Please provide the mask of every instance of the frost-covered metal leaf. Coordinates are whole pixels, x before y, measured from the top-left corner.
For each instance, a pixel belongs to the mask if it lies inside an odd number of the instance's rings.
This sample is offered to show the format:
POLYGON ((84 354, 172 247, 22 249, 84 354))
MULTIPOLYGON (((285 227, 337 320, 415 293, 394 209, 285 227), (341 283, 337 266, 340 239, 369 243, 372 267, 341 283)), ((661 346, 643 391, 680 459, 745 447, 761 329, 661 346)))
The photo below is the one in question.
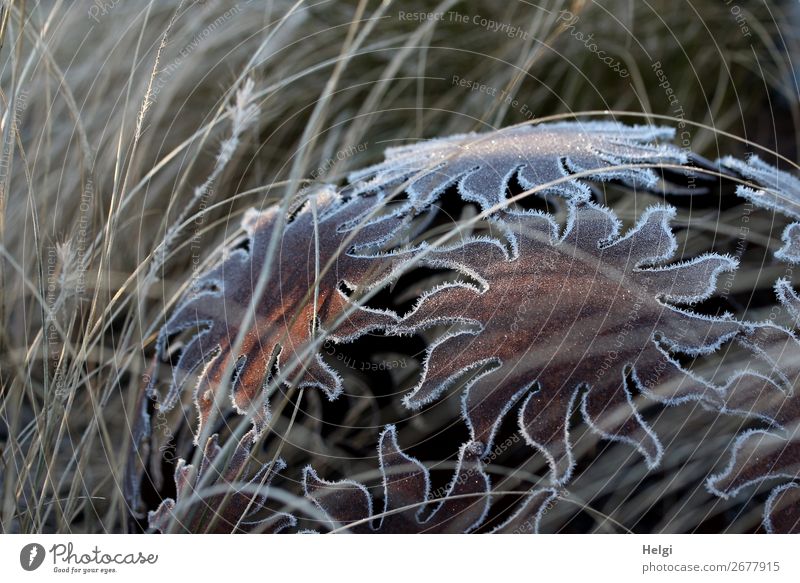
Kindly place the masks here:
POLYGON ((775 293, 780 303, 787 311, 794 321, 795 327, 800 327, 800 298, 788 279, 782 278, 775 283, 775 293))
POLYGON ((305 469, 303 479, 306 494, 330 519, 330 528, 357 533, 460 533, 473 531, 484 521, 490 505, 490 479, 482 470, 479 457, 483 449, 480 444, 469 442, 461 447, 456 471, 445 493, 432 499, 431 485, 427 468, 419 461, 403 453, 398 444, 395 426, 388 426, 381 434, 378 447, 380 469, 383 476, 383 509, 376 511, 369 491, 363 484, 350 480, 331 482, 321 479, 310 466, 305 469))
MULTIPOLYGON (((767 428, 750 430, 738 436, 734 443, 727 468, 708 479, 708 487, 712 492, 725 498, 736 495, 747 487, 768 480, 781 480, 782 484, 774 488, 764 508, 764 526, 770 532, 800 532, 800 436, 800 341, 792 331, 767 323, 753 326, 743 342, 771 368, 769 377, 745 376, 743 380, 728 389, 726 397, 726 409, 763 419, 771 423, 767 428)), ((776 291, 780 302, 797 323, 800 314, 800 299, 786 279, 776 282, 776 291)))
POLYGON ((195 387, 195 400, 199 413, 198 436, 212 409, 217 389, 228 385, 222 377, 225 370, 233 370, 230 398, 235 409, 242 414, 251 412, 257 436, 271 417, 263 389, 270 379, 270 365, 274 355, 278 369, 299 358, 304 369, 292 368, 286 382, 299 373, 299 386, 319 387, 332 399, 342 392, 341 378, 324 361, 318 352, 303 360, 303 352, 314 338, 314 322, 318 322, 317 334, 325 329, 333 341, 345 341, 397 322, 394 313, 355 305, 342 290, 368 286, 387 274, 374 256, 357 253, 366 245, 375 245, 390 238, 402 223, 389 214, 369 221, 362 221, 380 202, 379 197, 362 197, 344 201, 332 188, 326 188, 305 204, 281 234, 265 292, 252 313, 240 347, 235 354, 232 350, 246 318, 259 278, 265 266, 270 240, 279 222, 279 207, 247 212, 243 221, 248 246, 231 249, 220 264, 200 277, 194 287, 187 291, 161 330, 157 341, 157 356, 166 363, 170 360, 169 339, 185 331, 198 330, 185 344, 173 366, 169 391, 160 404, 163 411, 171 408, 190 379, 199 377, 195 387), (317 266, 320 272, 315 314, 314 290, 317 266), (312 202, 316 204, 318 221, 315 225, 312 202), (344 314, 348 314, 340 324, 335 324, 344 314))
POLYGON ((786 534, 800 534, 800 484, 796 482, 791 482, 773 489, 765 505, 764 517, 764 524, 767 532, 786 534))
POLYGON ((386 149, 385 162, 351 173, 348 178, 355 193, 387 191, 402 185, 411 206, 417 209, 425 208, 449 186, 456 185, 464 200, 476 202, 484 211, 504 203, 509 182, 516 178, 525 190, 547 185, 541 192, 577 200, 588 200, 592 192, 584 180, 618 181, 641 188, 653 188, 659 180, 652 169, 646 167, 614 168, 626 164, 681 164, 687 161, 685 153, 673 146, 655 142, 674 138, 674 129, 654 126, 628 126, 620 123, 604 121, 591 121, 515 126, 486 133, 471 133, 430 140, 422 143, 386 149), (580 180, 566 178, 579 171, 588 173, 580 180))
POLYGON ((551 488, 542 488, 533 490, 525 496, 509 517, 491 532, 499 534, 535 534, 539 532, 541 521, 544 515, 558 497, 558 490, 551 488))
POLYGON ((428 348, 420 381, 404 399, 406 405, 415 409, 432 402, 455 383, 465 382, 462 413, 474 439, 488 451, 502 419, 513 407, 518 406, 518 423, 529 444, 540 449, 548 459, 556 484, 567 480, 573 469, 568 422, 572 408, 578 404, 588 424, 604 437, 630 443, 642 453, 652 468, 659 462, 663 450, 659 440, 637 411, 626 378, 640 391, 662 403, 675 404, 690 400, 719 401, 718 389, 684 369, 669 351, 698 356, 710 353, 741 331, 741 324, 728 317, 707 317, 676 307, 711 297, 718 274, 735 269, 735 259, 711 253, 682 263, 669 264, 677 245, 668 223, 675 210, 662 206, 649 207, 629 234, 619 236, 620 223, 610 210, 587 202, 573 206, 563 235, 548 214, 528 213, 508 216, 508 228, 517 252, 512 255, 502 241, 481 237, 450 247, 430 250, 421 260, 434 267, 456 269, 474 281, 444 285, 422 296, 415 309, 396 326, 395 333, 412 333, 432 326, 449 325, 450 329, 428 348))
MULTIPOLYGON (((729 156, 721 159, 717 162, 723 170, 729 170, 761 187, 755 188, 739 184, 736 189, 737 195, 749 201, 754 205, 764 209, 774 211, 796 220, 800 220, 800 179, 765 162, 756 155, 752 155, 745 161, 729 156)), ((787 226, 782 235, 783 247, 774 254, 777 258, 793 264, 800 263, 800 223, 794 223, 787 226)))
POLYGON ((744 161, 730 156, 719 159, 718 164, 724 169, 734 171, 745 179, 753 182, 763 188, 753 188, 742 185, 737 186, 737 195, 764 209, 777 211, 792 218, 800 220, 800 180, 791 174, 766 163, 756 155, 751 155, 744 161))
MULTIPOLYGON (((726 498, 736 495, 746 487, 767 480, 782 480, 784 483, 774 489, 764 510, 764 524, 769 532, 789 532, 800 533, 800 504, 796 491, 783 492, 789 487, 800 488, 800 420, 779 432, 760 430, 748 431, 739 436, 735 442, 729 464, 722 472, 709 478, 708 483, 711 492, 726 498), (789 516, 793 517, 792 521, 787 520, 789 516)), ((797 402, 791 405, 797 412, 797 402)))
POLYGON ((796 264, 800 263, 800 223, 792 223, 786 227, 782 235, 783 246, 774 254, 777 258, 792 264, 796 264))
POLYGON ((296 520, 292 515, 266 510, 266 505, 272 479, 287 466, 282 459, 262 465, 258 471, 249 477, 250 455, 253 439, 252 431, 241 439, 224 468, 215 468, 221 450, 216 434, 208 439, 204 449, 200 469, 196 471, 194 465, 186 465, 184 458, 177 461, 174 477, 177 492, 176 499, 165 499, 156 510, 148 514, 150 528, 167 533, 171 528, 177 532, 200 533, 216 533, 253 532, 276 533, 296 524, 296 520), (205 482, 204 489, 222 486, 223 492, 206 495, 196 495, 202 479, 211 472, 212 478, 205 482), (175 512, 177 504, 186 505, 178 516, 175 512))

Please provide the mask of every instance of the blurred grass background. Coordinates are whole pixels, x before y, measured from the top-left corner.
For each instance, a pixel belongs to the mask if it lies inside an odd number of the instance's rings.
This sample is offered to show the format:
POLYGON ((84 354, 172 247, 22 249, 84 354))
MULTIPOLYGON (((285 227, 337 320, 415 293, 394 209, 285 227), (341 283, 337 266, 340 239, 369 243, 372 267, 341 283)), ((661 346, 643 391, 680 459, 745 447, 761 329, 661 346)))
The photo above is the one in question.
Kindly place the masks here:
MULTIPOLYGON (((194 270, 219 256, 219 244, 237 234, 240 214, 250 206, 264 207, 316 180, 342 183, 348 171, 381 159, 384 147, 458 132, 479 131, 558 115, 568 119, 590 112, 632 123, 694 123, 680 139, 708 158, 752 150, 727 132, 797 159, 799 118, 795 64, 800 36, 800 10, 793 1, 556 0, 548 2, 296 1, 63 1, 3 0, 1 50, 2 158, 0 162, 0 450, 0 522, 3 532, 117 532, 141 528, 129 515, 120 490, 133 408, 159 323, 194 270), (217 165, 219 145, 231 135, 229 104, 245 78, 254 79, 257 117, 240 137, 229 160, 217 165), (169 233, 178 233, 155 278, 151 272, 156 249, 169 233), (629 73, 624 77, 600 59, 601 50, 629 73), (196 188, 214 174, 200 196, 196 188)), ((575 435, 581 470, 567 497, 545 516, 545 531, 746 532, 759 528, 758 505, 714 499, 701 485, 741 422, 685 409, 658 412, 656 427, 669 445, 663 469, 647 474, 644 463, 623 446, 609 446, 579 428, 575 435)), ((300 470, 309 460, 328 478, 344 475, 377 483, 374 443, 383 423, 398 422, 411 453, 438 465, 434 481, 447 482, 451 458, 466 434, 458 422, 455 396, 411 419, 396 395, 413 384, 423 343, 416 338, 403 345, 372 339, 342 349, 359 361, 400 359, 409 366, 371 373, 347 369, 347 395, 332 405, 308 391, 290 435, 283 435, 289 419, 278 419, 274 429, 290 467, 279 486, 298 495, 300 470)), ((768 264, 782 225, 765 212, 753 221, 729 308, 751 316, 769 308, 777 268, 768 264)), ((712 248, 735 253, 742 210, 734 201, 714 198, 682 205, 680 237, 687 255, 712 248)), ((525 489, 540 480, 545 468, 542 457, 519 448, 492 461, 495 484, 506 490, 525 489)), ((654 198, 611 191, 607 201, 630 223, 654 198)), ((188 405, 173 420, 184 442, 194 417, 188 405)), ((169 479, 151 492, 150 504, 169 493, 169 479)))

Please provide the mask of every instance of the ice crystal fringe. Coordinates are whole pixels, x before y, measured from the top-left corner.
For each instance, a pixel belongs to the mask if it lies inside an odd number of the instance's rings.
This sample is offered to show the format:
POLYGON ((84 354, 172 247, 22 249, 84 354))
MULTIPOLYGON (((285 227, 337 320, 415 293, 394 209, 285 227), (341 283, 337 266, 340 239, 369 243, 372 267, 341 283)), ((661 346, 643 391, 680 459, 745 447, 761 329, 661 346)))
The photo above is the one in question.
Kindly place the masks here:
POLYGON ((352 303, 342 290, 342 284, 349 288, 366 285, 368 275, 375 275, 376 256, 356 254, 360 247, 387 240, 401 224, 388 214, 362 227, 358 221, 377 205, 375 197, 344 200, 330 188, 313 195, 318 212, 319 262, 314 256, 313 213, 308 202, 298 213, 282 234, 278 260, 263 298, 253 298, 253 289, 264 266, 268 245, 280 211, 275 207, 263 211, 249 210, 242 222, 247 235, 246 248, 233 248, 218 266, 201 276, 187 292, 160 331, 156 348, 158 357, 165 363, 171 359, 170 339, 187 330, 199 330, 183 345, 174 367, 168 392, 160 403, 161 410, 171 409, 190 380, 195 381, 194 398, 199 414, 198 436, 211 414, 220 388, 230 386, 230 399, 237 412, 252 415, 256 438, 269 422, 270 412, 265 390, 271 380, 270 364, 275 355, 277 370, 290 366, 284 373, 286 385, 298 375, 298 386, 319 387, 332 400, 342 392, 341 378, 323 360, 318 350, 309 358, 303 358, 303 351, 313 343, 315 318, 321 324, 316 333, 327 331, 331 340, 343 342, 396 323, 397 317, 390 312, 371 309, 352 303), (249 310, 254 310, 253 324, 245 331, 244 340, 234 353, 235 341, 249 310), (228 383, 221 374, 232 364, 235 376, 228 383), (313 289, 318 285, 318 313, 313 313, 313 289), (317 282, 315 271, 318 263, 321 271, 317 282), (333 325, 341 316, 346 318, 333 329, 333 325))
MULTIPOLYGON (((723 471, 709 478, 707 485, 712 492, 726 498, 738 494, 748 486, 768 480, 779 479, 786 482, 774 488, 764 507, 764 527, 769 532, 800 533, 800 418, 800 394, 797 390, 800 379, 800 342, 793 332, 768 322, 752 326, 748 339, 742 341, 768 366, 769 378, 760 379, 754 375, 745 375, 729 388, 724 409, 770 421, 769 427, 745 432, 736 439, 728 465, 723 471)), ((759 188, 739 184, 736 193, 756 206, 782 214, 792 220, 800 220, 800 179, 765 162, 754 154, 745 161, 726 156, 717 162, 722 169, 733 171, 759 188)), ((775 253, 775 257, 790 264, 800 264, 800 222, 787 225, 782 235, 783 246, 775 253)), ((796 327, 800 322, 800 299, 788 279, 779 279, 774 286, 780 304, 792 318, 796 327)))
POLYGON ((407 194, 410 207, 423 210, 452 185, 456 185, 462 199, 477 203, 483 211, 505 204, 507 186, 515 178, 525 190, 542 187, 541 195, 551 194, 574 200, 588 201, 592 193, 585 180, 620 181, 630 186, 648 189, 654 188, 658 181, 657 173, 643 165, 680 164, 687 162, 686 154, 672 145, 654 143, 658 140, 670 140, 674 135, 674 129, 651 126, 626 126, 620 123, 591 121, 515 126, 481 134, 473 133, 452 136, 386 150, 385 162, 349 174, 354 193, 385 191, 400 188, 407 194), (569 178, 576 173, 584 173, 583 180, 569 178))
POLYGON ((788 173, 766 163, 756 155, 752 155, 745 161, 728 156, 721 159, 717 162, 723 169, 732 170, 744 178, 755 183, 762 188, 754 188, 740 184, 737 188, 737 194, 751 202, 758 207, 779 212, 796 220, 800 220, 800 180, 788 173))
POLYGON ((481 467, 479 456, 482 451, 480 444, 469 442, 460 448, 457 468, 442 500, 431 500, 431 487, 428 470, 419 461, 404 454, 398 445, 395 426, 388 426, 379 438, 378 453, 381 473, 383 477, 383 508, 378 514, 374 513, 372 496, 364 485, 351 480, 329 482, 321 479, 311 467, 304 469, 303 482, 305 493, 330 519, 329 528, 358 533, 374 532, 385 533, 459 533, 472 531, 482 523, 488 511, 490 502, 490 480, 481 467))
POLYGON ((488 452, 503 417, 517 404, 519 427, 529 444, 542 451, 551 466, 553 482, 560 484, 569 478, 573 468, 568 421, 574 405, 579 404, 586 422, 605 438, 631 443, 644 455, 650 468, 659 464, 662 444, 636 410, 624 378, 629 368, 638 390, 662 403, 676 404, 690 400, 718 401, 718 389, 684 369, 669 353, 708 354, 742 331, 741 324, 728 317, 710 318, 677 307, 707 298, 713 293, 718 274, 735 269, 735 259, 711 253, 683 263, 667 264, 677 245, 668 225, 674 210, 659 205, 646 210, 635 227, 623 237, 619 233, 619 222, 609 209, 589 203, 575 203, 563 235, 550 217, 539 213, 515 214, 511 231, 519 256, 509 257, 502 242, 484 238, 432 251, 421 261, 436 268, 444 266, 482 277, 483 289, 461 283, 442 286, 421 297, 415 309, 394 328, 394 333, 408 333, 448 324, 450 331, 431 345, 426 354, 421 381, 404 399, 405 405, 416 409, 434 400, 459 381, 466 380, 462 412, 474 440, 482 442, 488 452))
MULTIPOLYGON (((782 480, 782 484, 774 488, 764 508, 764 526, 768 532, 800 533, 800 402, 800 394, 797 390, 800 379, 800 341, 792 331, 765 322, 753 327, 747 340, 775 374, 772 379, 762 379, 752 376, 731 388, 726 396, 728 409, 759 417, 770 422, 764 429, 755 429, 745 432, 735 440, 726 469, 708 479, 707 484, 711 492, 726 498, 737 495, 749 486, 769 480, 782 480)), ((797 322, 800 315, 800 299, 787 280, 781 278, 776 285, 776 293, 781 304, 797 322)))
POLYGON ((249 478, 249 459, 253 438, 252 434, 247 434, 237 445, 229 461, 221 468, 216 467, 221 449, 216 435, 209 438, 204 449, 199 471, 181 458, 176 465, 174 477, 177 493, 176 500, 166 499, 148 516, 150 528, 165 533, 170 531, 194 533, 222 533, 245 532, 277 533, 296 524, 294 516, 284 513, 271 511, 266 508, 271 480, 287 466, 282 459, 264 465, 249 478), (204 496, 198 487, 205 476, 207 480, 205 488, 224 485, 224 492, 204 496), (176 506, 184 505, 183 512, 176 516, 176 506), (215 478, 208 481, 207 474, 215 478))
MULTIPOLYGON (((798 512, 797 402, 793 388, 800 372, 800 344, 792 332, 775 325, 700 315, 686 308, 713 295, 719 274, 737 269, 734 258, 713 253, 671 264, 678 245, 669 225, 675 210, 662 204, 648 208, 624 236, 614 212, 591 201, 590 181, 616 181, 632 188, 657 189, 659 165, 686 164, 686 153, 661 141, 673 138, 673 129, 605 122, 566 123, 518 126, 483 134, 464 134, 386 150, 386 161, 351 174, 343 192, 327 186, 315 192, 280 234, 279 251, 263 298, 253 298, 254 286, 264 268, 267 247, 279 219, 277 207, 245 214, 246 243, 229 249, 222 262, 201 277, 182 298, 157 337, 156 358, 163 363, 173 362, 165 398, 159 398, 155 374, 147 390, 165 411, 174 406, 191 380, 201 431, 220 402, 218 392, 225 388, 235 411, 251 416, 254 428, 239 444, 231 464, 241 473, 250 443, 268 427, 270 412, 267 394, 273 359, 284 382, 320 388, 331 400, 342 392, 342 380, 324 361, 314 345, 318 333, 343 343, 375 330, 400 335, 446 329, 429 344, 420 381, 402 400, 407 407, 417 410, 457 386, 463 387, 462 414, 472 438, 461 446, 453 480, 443 496, 432 496, 427 467, 402 452, 392 425, 380 435, 378 450, 383 481, 383 508, 377 512, 367 487, 349 479, 328 483, 309 466, 303 473, 304 492, 329 518, 328 530, 358 532, 470 532, 485 524, 492 488, 479 459, 489 451, 502 419, 516 407, 518 426, 528 444, 540 450, 550 465, 553 488, 531 490, 495 532, 533 532, 574 469, 569 432, 570 413, 578 406, 587 424, 604 438, 629 443, 641 452, 650 468, 658 466, 664 447, 634 405, 631 388, 662 404, 675 405, 694 400, 719 413, 744 415, 763 420, 767 428, 740 436, 727 469, 709 480, 710 490, 729 497, 754 482, 777 476, 786 481, 771 493, 764 522, 770 531, 791 531, 798 512), (450 187, 490 216, 492 236, 476 236, 438 246, 427 243, 386 252, 377 249, 400 236, 408 218, 423 213, 450 187), (455 271, 465 278, 424 291, 412 311, 404 315, 355 304, 345 290, 362 293, 397 277, 401 263, 455 271), (682 367, 675 354, 697 356, 711 354, 730 341, 743 348, 762 369, 741 369, 721 386, 682 367), (540 195, 561 197, 569 218, 563 230, 548 213, 521 210, 507 201, 513 182, 540 195), (176 336, 194 331, 183 345, 171 346, 176 336), (239 328, 251 310, 254 318, 246 331, 239 328), (401 192, 400 204, 381 208, 401 192), (233 369, 233 379, 221 379, 223 371, 233 369), (233 346, 241 331, 244 342, 233 346)), ((751 157, 746 163, 728 158, 719 165, 764 188, 738 187, 738 195, 762 207, 800 220, 800 181, 751 157)), ((779 259, 800 261, 800 222, 787 227, 779 259)), ((781 302, 797 320, 800 300, 786 281, 775 286, 781 302)), ((150 517, 152 528, 166 529, 176 504, 168 499, 150 517)), ((221 522, 227 531, 251 523, 240 504, 221 522)), ((179 502, 192 482, 188 467, 181 462, 176 471, 179 502)), ((214 438, 206 444, 202 475, 219 450, 214 438)), ((209 524, 189 522, 185 530, 196 531, 209 524)))
MULTIPOLYGON (((758 207, 780 213, 794 220, 800 220, 800 179, 787 172, 783 171, 764 162, 757 155, 751 155, 745 162, 730 156, 720 159, 718 163, 722 169, 731 170, 762 188, 754 188, 739 184, 736 189, 736 194, 758 207)), ((793 223, 786 227, 782 236, 784 245, 776 254, 777 258, 793 264, 800 263, 800 223, 793 223)))

